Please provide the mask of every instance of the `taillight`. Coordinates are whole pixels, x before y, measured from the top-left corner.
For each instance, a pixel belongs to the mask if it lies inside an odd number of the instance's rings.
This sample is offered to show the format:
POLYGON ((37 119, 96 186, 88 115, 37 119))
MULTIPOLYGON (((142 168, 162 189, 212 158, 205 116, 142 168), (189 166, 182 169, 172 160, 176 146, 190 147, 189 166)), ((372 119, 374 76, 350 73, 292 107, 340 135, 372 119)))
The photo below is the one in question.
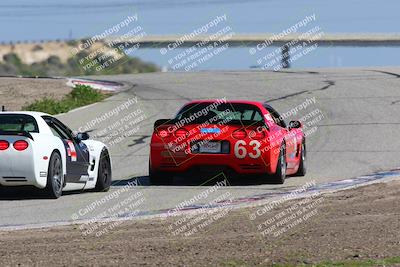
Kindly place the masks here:
POLYGON ((18 140, 20 141, 17 141, 13 143, 13 147, 18 151, 22 151, 28 148, 29 145, 28 142, 27 142, 23 140, 18 140))
POLYGON ((251 131, 249 134, 250 138, 256 140, 260 140, 265 138, 265 133, 262 131, 251 131))
POLYGON ((237 130, 232 133, 233 138, 238 139, 242 139, 246 138, 247 134, 245 130, 241 129, 237 130))
POLYGON ((9 148, 9 142, 4 140, 0 140, 0 151, 3 150, 5 150, 9 148))
POLYGON ((161 129, 163 130, 157 130, 157 135, 162 138, 168 137, 170 135, 168 131, 165 129, 161 129))
POLYGON ((180 137, 186 137, 188 133, 188 130, 181 128, 175 131, 175 136, 179 138, 180 137))

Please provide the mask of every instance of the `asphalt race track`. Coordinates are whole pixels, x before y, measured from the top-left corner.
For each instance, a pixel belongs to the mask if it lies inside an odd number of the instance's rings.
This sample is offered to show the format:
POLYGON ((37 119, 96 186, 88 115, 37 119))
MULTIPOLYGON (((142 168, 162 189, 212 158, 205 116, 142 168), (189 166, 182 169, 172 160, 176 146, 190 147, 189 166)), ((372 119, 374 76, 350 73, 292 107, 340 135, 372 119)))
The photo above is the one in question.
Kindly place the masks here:
POLYGON ((74 129, 83 128, 95 119, 117 108, 131 99, 138 101, 116 114, 91 125, 91 136, 98 135, 98 139, 107 138, 106 128, 115 125, 115 129, 127 124, 123 119, 139 108, 146 118, 138 124, 139 127, 126 137, 119 134, 112 137, 107 143, 113 142, 110 149, 113 162, 114 187, 107 193, 69 193, 58 200, 41 199, 26 192, 14 195, 7 194, 0 196, 0 226, 11 226, 71 221, 72 219, 89 219, 100 214, 106 209, 137 191, 142 192, 145 201, 137 208, 148 214, 156 210, 173 208, 178 204, 202 192, 215 182, 200 186, 204 181, 203 177, 177 178, 173 186, 148 186, 148 165, 149 143, 154 121, 161 118, 172 118, 180 106, 190 100, 197 99, 222 98, 267 101, 280 112, 284 113, 310 99, 315 98, 315 103, 300 111, 289 119, 297 119, 318 108, 323 116, 321 120, 316 122, 316 131, 307 137, 308 160, 308 174, 304 177, 289 177, 284 185, 263 184, 258 181, 239 181, 230 186, 218 189, 222 192, 229 192, 234 198, 292 189, 311 181, 322 183, 341 180, 400 167, 398 153, 400 146, 399 137, 400 125, 400 68, 365 68, 363 69, 323 69, 291 70, 283 72, 230 72, 166 73, 108 76, 95 78, 123 82, 125 90, 101 103, 93 105, 59 116, 61 120, 74 129), (118 198, 111 200, 89 212, 81 210, 107 195, 119 190, 130 181, 135 180, 141 185, 122 192, 118 198))

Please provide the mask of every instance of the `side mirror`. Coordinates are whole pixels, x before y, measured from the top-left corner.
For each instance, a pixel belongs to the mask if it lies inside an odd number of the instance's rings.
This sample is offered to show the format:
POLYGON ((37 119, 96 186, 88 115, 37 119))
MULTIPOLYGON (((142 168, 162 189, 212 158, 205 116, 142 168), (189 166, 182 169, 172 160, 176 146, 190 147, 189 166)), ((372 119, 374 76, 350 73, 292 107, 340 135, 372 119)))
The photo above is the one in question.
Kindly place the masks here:
POLYGON ((303 127, 302 126, 302 125, 300 121, 290 121, 289 124, 288 130, 289 128, 289 130, 299 128, 303 127))
POLYGON ((89 134, 86 132, 81 132, 83 133, 79 132, 81 133, 77 133, 75 138, 79 141, 88 140, 89 138, 89 134))
POLYGON ((156 127, 160 126, 164 124, 166 124, 173 121, 170 119, 160 119, 158 120, 154 123, 154 128, 158 128, 156 127))

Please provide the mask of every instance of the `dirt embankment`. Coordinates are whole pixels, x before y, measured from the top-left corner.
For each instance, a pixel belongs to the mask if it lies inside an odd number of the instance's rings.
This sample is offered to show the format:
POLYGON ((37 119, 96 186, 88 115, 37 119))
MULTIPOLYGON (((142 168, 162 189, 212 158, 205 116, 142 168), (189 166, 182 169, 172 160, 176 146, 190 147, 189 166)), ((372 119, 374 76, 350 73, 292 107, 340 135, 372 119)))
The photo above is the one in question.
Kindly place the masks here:
POLYGON ((36 100, 41 99, 45 97, 51 98, 60 99, 67 94, 73 89, 67 86, 66 85, 66 80, 62 79, 46 79, 24 78, 0 78, 0 109, 3 104, 8 111, 16 111, 20 110, 25 105, 31 103, 36 100))
POLYGON ((0 262, 4 265, 73 265, 83 266, 90 265, 110 265, 195 266, 235 266, 285 264, 310 264, 330 261, 335 262, 342 261, 362 264, 357 266, 361 266, 369 260, 373 260, 373 265, 379 265, 377 260, 385 259, 393 266, 400 262, 400 257, 389 259, 400 255, 400 180, 386 184, 379 184, 322 196, 324 200, 313 206, 318 212, 277 236, 273 234, 262 235, 258 227, 269 219, 274 218, 285 210, 295 212, 292 206, 304 207, 304 200, 290 201, 276 207, 271 211, 251 221, 248 217, 261 208, 234 210, 213 223, 190 236, 172 235, 170 226, 178 219, 158 219, 124 222, 99 238, 92 235, 84 236, 78 226, 73 226, 39 230, 29 230, 10 232, 0 232, 0 262))
MULTIPOLYGON (((6 44, 0 45, 0 62, 2 62, 5 55, 12 53, 16 54, 20 58, 23 63, 27 64, 31 64, 40 62, 46 60, 51 56, 57 56, 61 62, 66 63, 68 59, 73 56, 72 49, 77 48, 80 41, 79 40, 72 43, 62 41, 56 42, 57 41, 52 41, 40 43, 30 43, 10 44, 6 44)), ((104 48, 106 46, 101 42, 94 42, 86 51, 90 53, 91 52, 104 48)))

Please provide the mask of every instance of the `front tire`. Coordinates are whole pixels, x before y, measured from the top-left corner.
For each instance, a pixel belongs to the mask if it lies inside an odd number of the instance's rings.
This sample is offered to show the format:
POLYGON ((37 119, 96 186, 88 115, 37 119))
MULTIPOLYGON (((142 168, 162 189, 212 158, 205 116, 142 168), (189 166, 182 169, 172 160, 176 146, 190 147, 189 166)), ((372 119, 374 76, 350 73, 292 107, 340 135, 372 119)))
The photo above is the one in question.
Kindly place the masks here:
POLYGON ((284 184, 286 177, 286 167, 287 169, 286 160, 285 146, 283 143, 280 148, 279 158, 278 159, 276 171, 274 175, 273 176, 273 180, 272 180, 274 184, 284 184))
POLYGON ((301 149, 301 153, 299 167, 298 171, 296 172, 296 176, 305 176, 306 174, 306 148, 305 139, 303 138, 301 149))
POLYGON ((105 192, 109 191, 111 184, 112 180, 112 176, 111 163, 109 153, 107 149, 103 149, 100 156, 98 168, 97 183, 96 181, 95 191, 101 192, 105 192))
POLYGON ((54 199, 58 199, 62 194, 62 190, 64 186, 64 181, 63 166, 60 154, 58 152, 54 151, 51 156, 50 158, 49 165, 48 169, 47 182, 45 190, 48 197, 54 199))

